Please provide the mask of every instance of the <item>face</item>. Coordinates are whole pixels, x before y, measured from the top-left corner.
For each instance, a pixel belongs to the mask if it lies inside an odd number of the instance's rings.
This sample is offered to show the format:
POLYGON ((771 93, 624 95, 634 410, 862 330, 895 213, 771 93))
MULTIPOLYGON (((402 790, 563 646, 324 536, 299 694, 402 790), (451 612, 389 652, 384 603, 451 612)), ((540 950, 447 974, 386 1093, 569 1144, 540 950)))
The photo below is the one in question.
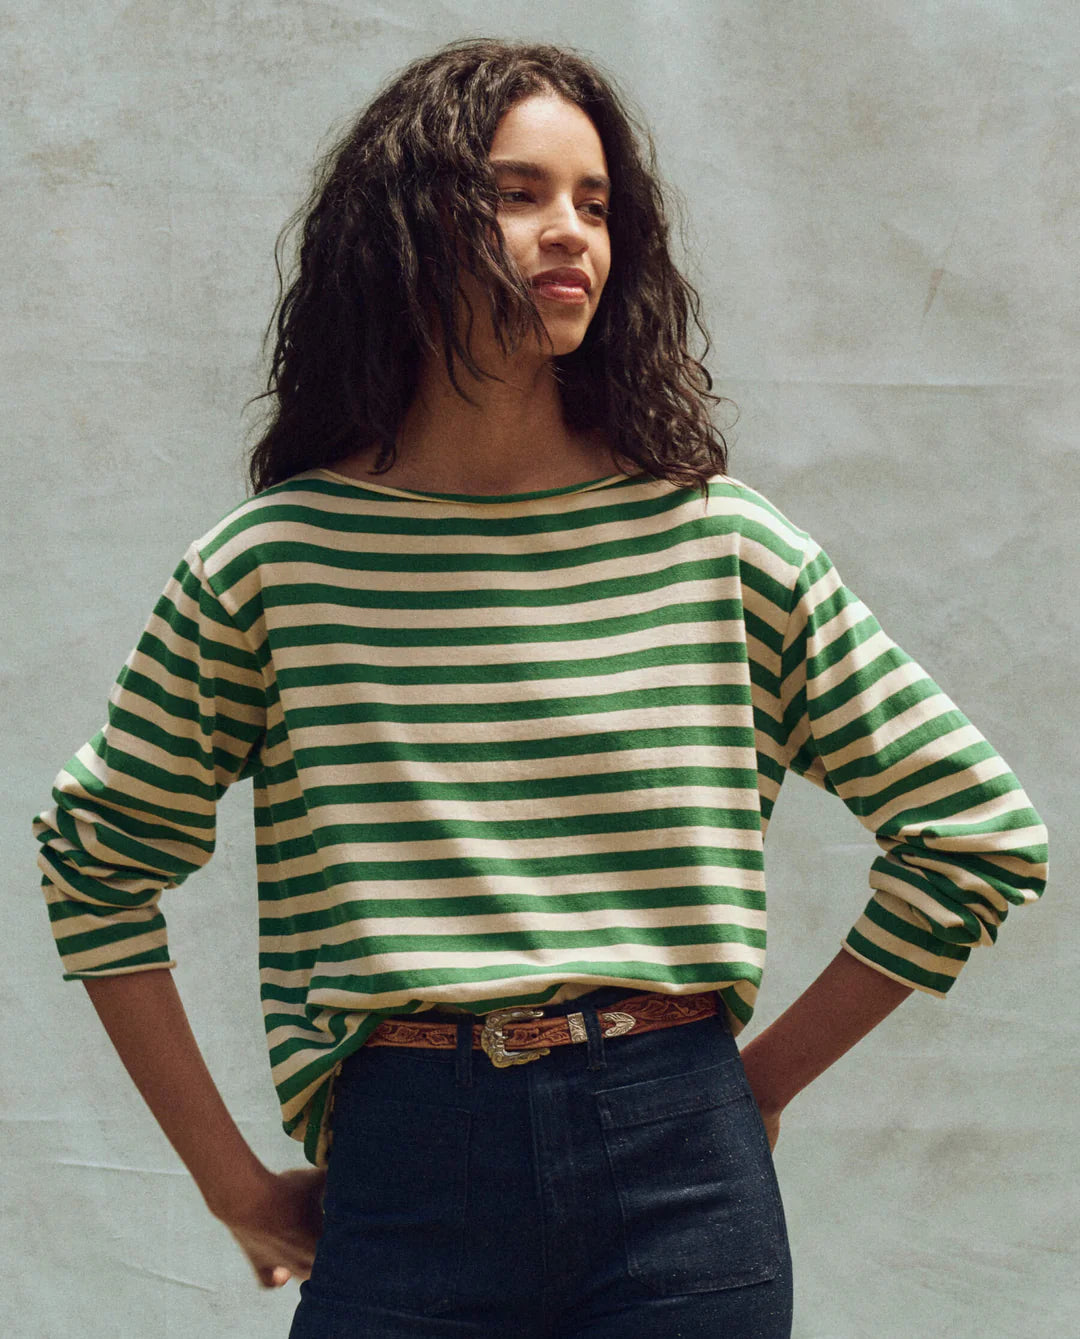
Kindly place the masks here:
POLYGON ((555 95, 533 95, 517 103, 499 121, 489 154, 501 200, 497 214, 507 251, 532 289, 553 348, 541 350, 546 356, 567 354, 579 346, 596 311, 610 268, 611 252, 607 217, 610 199, 607 165, 601 140, 591 120, 580 108, 555 95))

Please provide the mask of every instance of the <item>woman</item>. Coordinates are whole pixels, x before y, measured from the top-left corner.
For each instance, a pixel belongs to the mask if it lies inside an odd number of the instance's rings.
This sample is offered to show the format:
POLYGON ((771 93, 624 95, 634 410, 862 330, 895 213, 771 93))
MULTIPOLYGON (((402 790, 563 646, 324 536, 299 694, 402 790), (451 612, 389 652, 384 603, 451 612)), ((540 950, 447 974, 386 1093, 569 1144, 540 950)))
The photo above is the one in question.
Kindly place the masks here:
POLYGON ((708 421, 709 375, 686 351, 694 293, 673 268, 653 165, 610 85, 584 60, 550 47, 467 40, 413 63, 378 96, 331 154, 304 212, 299 272, 280 305, 271 381, 273 421, 252 455, 254 494, 187 551, 112 693, 109 725, 69 763, 36 827, 53 925, 70 976, 83 979, 117 1049, 215 1214, 231 1229, 265 1285, 306 1278, 292 1339, 349 1335, 782 1336, 791 1332, 791 1264, 770 1152, 788 1101, 917 989, 944 995, 974 945, 992 942, 1009 906, 1035 900, 1044 885, 1045 832, 1015 776, 924 672, 891 642, 809 537, 726 471, 724 441, 708 421), (315 1167, 274 1176, 255 1159, 216 1094, 172 985, 158 897, 210 858, 215 800, 230 782, 255 779, 263 1009, 285 1124, 315 1167), (821 976, 739 1055, 733 1037, 751 1015, 765 955, 762 836, 788 768, 837 793, 879 840, 870 902, 821 976))

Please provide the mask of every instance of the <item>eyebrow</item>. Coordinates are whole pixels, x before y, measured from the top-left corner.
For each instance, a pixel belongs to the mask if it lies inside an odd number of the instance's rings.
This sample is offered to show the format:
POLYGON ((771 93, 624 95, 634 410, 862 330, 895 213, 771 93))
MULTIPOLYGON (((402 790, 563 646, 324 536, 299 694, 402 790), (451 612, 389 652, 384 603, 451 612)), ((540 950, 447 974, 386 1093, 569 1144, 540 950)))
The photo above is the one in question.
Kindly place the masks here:
MULTIPOLYGON (((537 163, 525 160, 507 159, 490 159, 491 165, 496 172, 507 172, 530 180, 547 181, 550 176, 547 170, 537 163)), ((586 174, 578 179, 578 186, 611 192, 611 180, 604 174, 586 174)))

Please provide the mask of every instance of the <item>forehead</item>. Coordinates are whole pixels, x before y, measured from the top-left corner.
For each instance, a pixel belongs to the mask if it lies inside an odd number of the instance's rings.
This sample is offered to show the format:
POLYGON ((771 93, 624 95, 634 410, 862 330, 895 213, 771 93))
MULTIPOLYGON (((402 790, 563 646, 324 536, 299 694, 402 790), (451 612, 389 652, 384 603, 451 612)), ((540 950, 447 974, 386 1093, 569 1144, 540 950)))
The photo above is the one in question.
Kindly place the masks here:
POLYGON ((513 105, 498 122, 489 152, 491 159, 528 159, 556 167, 561 165, 582 172, 606 173, 607 164, 600 136, 587 114, 575 105, 556 95, 541 94, 528 97, 513 105))

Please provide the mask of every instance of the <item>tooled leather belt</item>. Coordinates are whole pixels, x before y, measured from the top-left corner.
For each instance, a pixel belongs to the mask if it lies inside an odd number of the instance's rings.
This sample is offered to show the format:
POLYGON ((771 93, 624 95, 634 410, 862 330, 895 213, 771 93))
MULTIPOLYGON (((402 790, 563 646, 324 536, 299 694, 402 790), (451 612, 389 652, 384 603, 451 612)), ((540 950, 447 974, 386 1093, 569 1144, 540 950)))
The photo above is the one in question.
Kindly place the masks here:
MULTIPOLYGON (((483 1050, 498 1068, 536 1060, 554 1046, 585 1043, 588 1039, 583 1013, 577 1012, 545 1018, 542 1006, 494 1010, 484 1016, 484 1021, 473 1025, 473 1048, 483 1050)), ((638 994, 597 1011, 605 1038, 634 1035, 705 1019, 719 1012, 718 995, 714 991, 688 995, 638 994)), ((385 1018, 365 1041, 368 1046, 422 1047, 451 1050, 457 1047, 457 1023, 416 1019, 385 1018)))

